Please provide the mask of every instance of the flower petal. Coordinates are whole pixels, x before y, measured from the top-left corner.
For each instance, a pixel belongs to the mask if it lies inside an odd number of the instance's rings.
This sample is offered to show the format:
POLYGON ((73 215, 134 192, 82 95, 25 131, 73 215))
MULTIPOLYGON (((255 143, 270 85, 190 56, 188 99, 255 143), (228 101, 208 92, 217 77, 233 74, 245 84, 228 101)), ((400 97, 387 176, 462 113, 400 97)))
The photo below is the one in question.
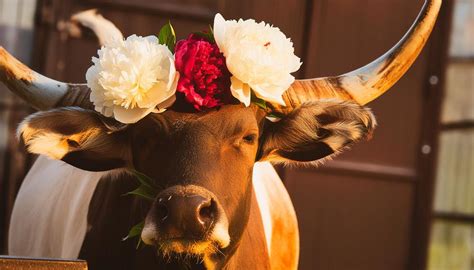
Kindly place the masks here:
POLYGON ((175 79, 170 81, 169 84, 165 84, 165 82, 160 81, 156 82, 152 88, 148 90, 147 95, 147 99, 143 100, 137 101, 138 108, 143 108, 156 107, 156 105, 167 100, 176 93, 177 79, 178 81, 179 76, 177 72, 169 72, 174 74, 175 79))
POLYGON ((283 106, 287 106, 283 99, 282 95, 286 90, 285 88, 284 90, 278 89, 274 89, 267 91, 261 88, 259 85, 255 86, 252 85, 252 89, 253 89, 256 96, 266 101, 279 104, 283 106))
POLYGON ((150 113, 155 109, 155 107, 145 108, 138 108, 138 107, 131 109, 127 109, 123 107, 119 106, 115 106, 113 110, 114 118, 118 121, 125 124, 130 124, 138 122, 140 120, 150 113))
POLYGON ((153 43, 159 43, 159 41, 157 37, 158 36, 152 35, 150 35, 143 38, 153 43))
POLYGON ((232 95, 245 105, 247 108, 250 104, 251 98, 251 93, 249 85, 244 83, 237 78, 233 76, 231 78, 231 89, 232 95))
POLYGON ((221 52, 225 54, 224 51, 225 49, 223 45, 224 45, 224 41, 226 30, 226 22, 222 15, 219 13, 215 14, 213 29, 214 34, 214 38, 221 52))
POLYGON ((126 39, 116 43, 111 43, 101 48, 98 52, 98 57, 92 59, 93 64, 88 70, 86 74, 87 83, 91 91, 90 99, 93 103, 96 110, 108 117, 113 116, 119 121, 125 123, 133 123, 139 120, 155 109, 156 105, 167 100, 175 94, 176 88, 176 72, 173 55, 167 47, 159 44, 156 36, 143 37, 135 35, 131 35, 126 39))
POLYGON ((267 101, 285 105, 282 95, 288 88, 295 79, 291 74, 300 68, 301 64, 300 60, 294 53, 294 47, 292 41, 283 34, 280 29, 264 22, 256 22, 252 19, 244 20, 225 20, 220 14, 216 14, 214 21, 214 37, 219 48, 226 58, 226 66, 233 76, 232 87, 232 95, 245 103, 251 98, 244 95, 250 91, 244 91, 245 86, 250 87, 258 97, 267 101), (236 81, 237 77, 240 82, 236 81))
POLYGON ((166 100, 160 103, 156 106, 156 112, 160 113, 165 111, 167 108, 172 106, 176 100, 176 95, 174 95, 172 96, 166 100))

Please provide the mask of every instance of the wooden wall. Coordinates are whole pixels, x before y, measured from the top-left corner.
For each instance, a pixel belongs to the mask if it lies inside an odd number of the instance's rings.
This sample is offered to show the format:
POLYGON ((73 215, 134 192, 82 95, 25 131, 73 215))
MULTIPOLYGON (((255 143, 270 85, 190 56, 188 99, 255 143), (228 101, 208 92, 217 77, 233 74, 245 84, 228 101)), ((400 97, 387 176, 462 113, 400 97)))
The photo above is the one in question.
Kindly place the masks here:
MULTIPOLYGON (((301 258, 300 269, 395 269, 419 269, 419 262, 424 262, 424 253, 416 250, 425 248, 416 244, 429 228, 424 212, 429 211, 432 178, 424 171, 433 169, 428 165, 435 150, 434 137, 425 136, 424 128, 434 119, 428 115, 437 108, 430 105, 430 99, 438 97, 439 93, 427 94, 428 78, 439 75, 440 70, 431 68, 432 58, 443 52, 443 46, 429 46, 405 77, 387 94, 369 105, 376 114, 379 124, 373 140, 358 145, 335 160, 315 169, 283 169, 282 174, 293 199, 299 218, 301 233, 301 258)), ((164 23, 171 19, 179 37, 191 32, 206 29, 216 12, 221 12, 227 18, 253 18, 269 22, 281 28, 294 42, 297 55, 301 56, 304 64, 297 77, 303 78, 340 74, 364 65, 385 52, 398 41, 409 28, 423 4, 423 0, 239 0, 162 0, 158 1, 140 0, 131 1, 121 0, 43 0, 39 6, 34 61, 39 70, 56 79, 83 83, 85 71, 90 64, 90 57, 96 53, 97 45, 95 38, 90 35, 80 39, 70 37, 61 25, 74 12, 94 7, 115 23, 126 35, 134 33, 144 35, 155 34, 164 23)), ((437 42, 444 42, 444 33, 436 35, 437 42)))
MULTIPOLYGON (((0 255, 5 250, 7 245, 6 238, 9 218, 16 194, 18 190, 26 172, 25 168, 29 166, 30 161, 30 157, 24 150, 23 146, 19 145, 16 135, 16 128, 19 122, 32 111, 27 105, 14 95, 2 84, 0 84, 0 255)), ((0 45, 22 61, 27 64, 31 64, 31 53, 33 42, 33 27, 34 23, 33 16, 35 9, 35 4, 36 0, 0 0, 0 45)))

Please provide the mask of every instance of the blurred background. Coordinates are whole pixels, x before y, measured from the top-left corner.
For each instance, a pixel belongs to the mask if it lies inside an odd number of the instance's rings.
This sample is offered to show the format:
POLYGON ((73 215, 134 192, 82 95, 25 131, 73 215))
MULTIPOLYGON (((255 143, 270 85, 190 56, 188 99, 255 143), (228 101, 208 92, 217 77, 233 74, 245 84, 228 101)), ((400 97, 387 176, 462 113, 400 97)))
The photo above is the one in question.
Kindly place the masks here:
MULTIPOLYGON (((373 139, 358 145, 333 161, 318 168, 293 169, 279 168, 280 173, 291 195, 298 214, 301 238, 300 269, 353 269, 474 270, 474 0, 445 0, 435 29, 424 51, 411 69, 391 91, 369 105, 376 114, 379 124, 373 139)), ((73 82, 85 82, 85 72, 98 48, 97 40, 91 32, 83 31, 81 36, 74 35, 68 21, 72 13, 95 7, 127 35, 134 33, 144 35, 155 34, 170 18, 179 37, 191 32, 207 29, 217 11, 227 18, 253 18, 274 24, 292 38, 297 53, 305 63, 296 77, 303 78, 341 74, 366 64, 386 51, 400 39, 411 25, 423 4, 421 0, 152 0, 0 0, 0 45, 34 69, 54 79, 73 82)), ((26 153, 15 137, 16 126, 32 110, 0 84, 0 254, 5 254, 9 218, 15 197, 24 176, 34 158, 26 153)))

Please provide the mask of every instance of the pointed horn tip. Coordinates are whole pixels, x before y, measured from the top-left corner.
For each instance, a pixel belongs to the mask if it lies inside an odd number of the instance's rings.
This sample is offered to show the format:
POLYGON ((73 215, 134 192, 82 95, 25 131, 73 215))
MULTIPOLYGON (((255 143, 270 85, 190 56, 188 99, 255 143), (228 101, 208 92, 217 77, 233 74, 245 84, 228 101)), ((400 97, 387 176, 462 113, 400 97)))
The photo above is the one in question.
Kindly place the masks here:
POLYGON ((90 9, 82 11, 75 13, 71 16, 71 21, 77 21, 83 16, 100 16, 97 9, 93 8, 94 9, 90 9))
POLYGON ((299 106, 301 103, 319 99, 335 97, 347 100, 353 100, 362 105, 369 103, 390 89, 408 70, 424 47, 429 37, 436 22, 438 14, 442 4, 443 0, 425 0, 423 7, 418 16, 415 22, 405 36, 395 46, 382 56, 365 66, 342 75, 329 77, 300 80, 296 80, 284 95, 288 109, 277 104, 272 104, 273 112, 285 113, 295 106, 299 106), (377 73, 382 80, 375 80, 365 75, 377 73), (400 61, 405 64, 399 65, 400 61))
POLYGON ((21 80, 31 82, 34 80, 34 72, 28 67, 21 62, 9 53, 4 47, 0 46, 0 77, 2 81, 9 80, 21 80))

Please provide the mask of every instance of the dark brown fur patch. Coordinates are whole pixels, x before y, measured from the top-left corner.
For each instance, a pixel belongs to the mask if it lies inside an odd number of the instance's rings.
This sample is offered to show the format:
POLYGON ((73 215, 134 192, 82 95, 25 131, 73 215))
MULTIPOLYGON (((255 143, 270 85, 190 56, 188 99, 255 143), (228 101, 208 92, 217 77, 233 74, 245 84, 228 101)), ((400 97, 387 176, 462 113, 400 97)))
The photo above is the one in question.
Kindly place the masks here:
POLYGON ((30 151, 40 154, 46 154, 53 158, 60 159, 78 168, 91 171, 101 171, 125 167, 130 159, 129 152, 126 126, 112 119, 101 116, 97 112, 74 107, 69 107, 36 113, 30 116, 21 124, 19 129, 22 138, 30 151), (61 148, 57 153, 47 147, 40 146, 49 143, 57 142, 52 148, 61 148))
POLYGON ((354 102, 332 99, 328 99, 304 104, 277 123, 268 123, 264 133, 259 152, 263 160, 269 160, 279 162, 293 161, 300 162, 309 162, 318 161, 337 153, 347 146, 357 141, 369 137, 375 127, 375 119, 370 110, 361 106, 354 102))

